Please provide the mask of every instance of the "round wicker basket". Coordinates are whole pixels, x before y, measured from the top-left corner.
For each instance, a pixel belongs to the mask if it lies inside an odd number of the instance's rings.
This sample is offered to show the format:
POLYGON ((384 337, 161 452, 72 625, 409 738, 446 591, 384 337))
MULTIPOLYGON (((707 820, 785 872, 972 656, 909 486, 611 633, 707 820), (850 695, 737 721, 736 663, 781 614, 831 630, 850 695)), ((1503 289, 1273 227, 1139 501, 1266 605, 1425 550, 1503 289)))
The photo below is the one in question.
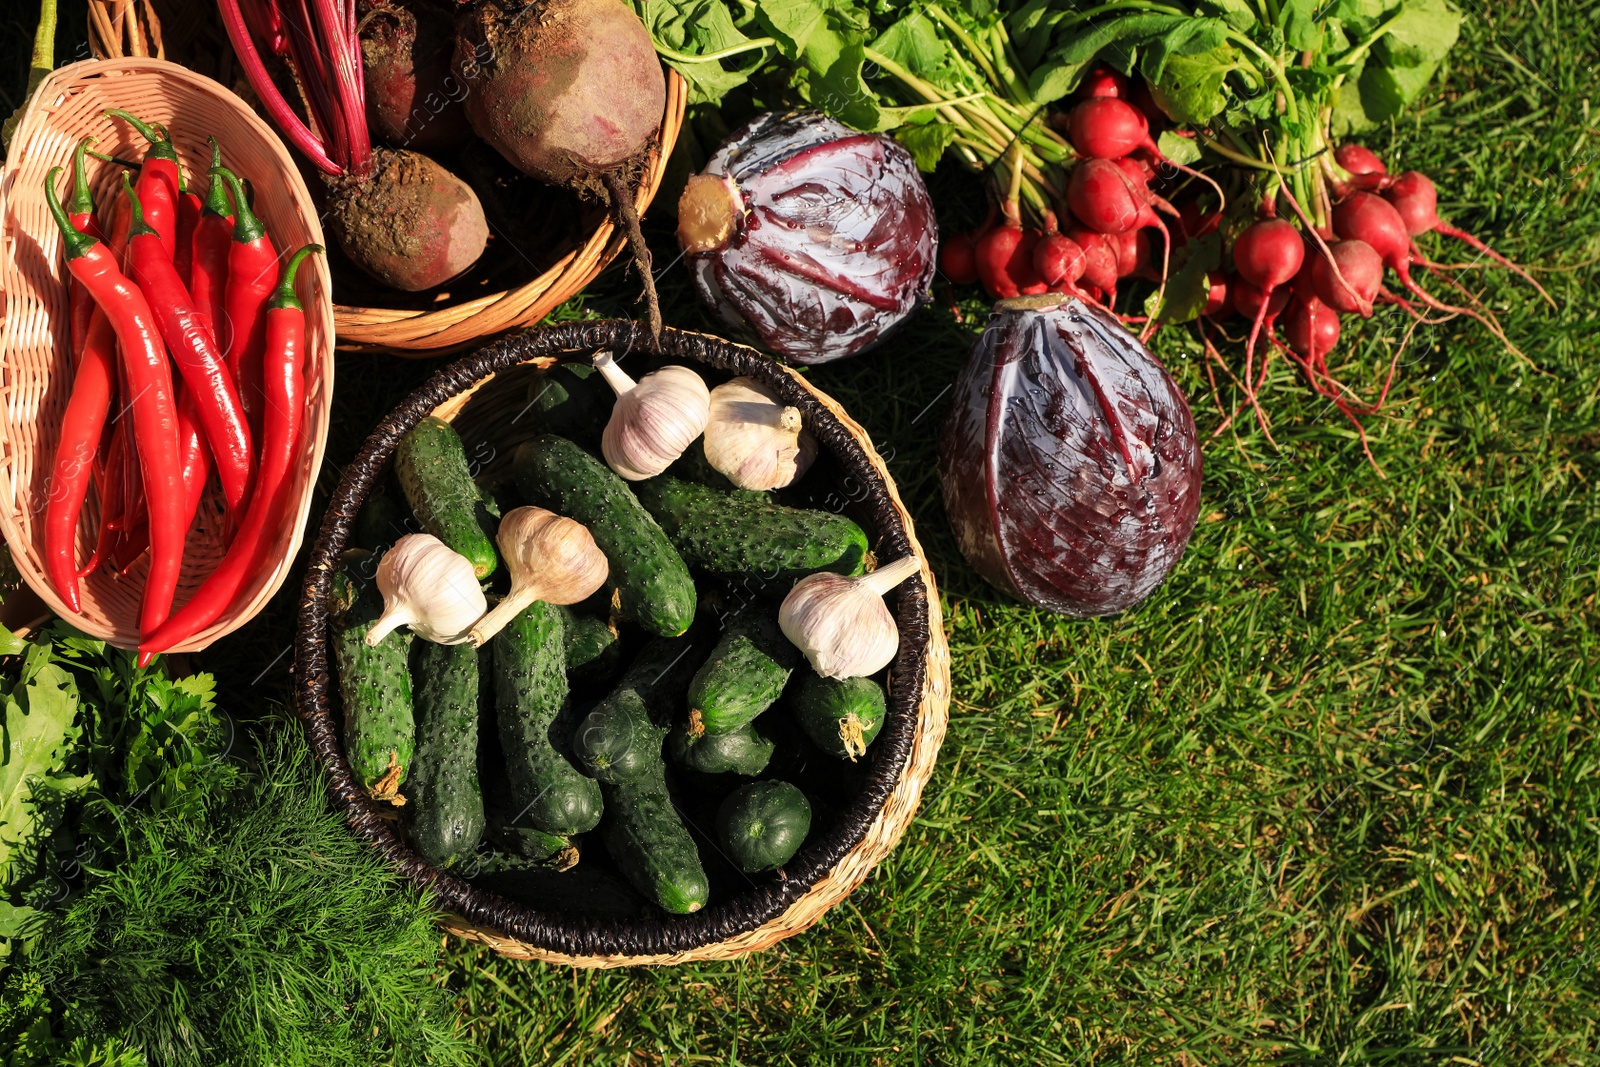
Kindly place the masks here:
MULTIPOLYGON (((211 159, 207 133, 227 130, 226 163, 251 181, 256 194, 255 208, 280 250, 323 241, 318 215, 295 165, 273 131, 235 96, 194 72, 159 59, 90 60, 54 70, 39 87, 21 121, 0 178, 0 242, 5 250, 0 282, 5 298, 5 328, 0 337, 0 529, 24 578, 51 609, 85 632, 122 647, 136 647, 139 602, 147 563, 142 560, 122 579, 102 567, 82 583, 82 611, 74 616, 57 595, 42 566, 42 517, 59 427, 72 382, 66 283, 58 231, 45 206, 42 186, 51 167, 70 167, 73 147, 86 133, 96 136, 98 149, 128 160, 143 157, 143 139, 124 123, 104 116, 105 108, 122 108, 168 127, 187 173, 203 172, 211 159)), ((307 411, 297 470, 293 517, 278 532, 271 558, 221 619, 175 650, 197 651, 251 620, 282 584, 300 544, 328 431, 334 371, 331 281, 324 259, 315 256, 302 269, 300 290, 307 313, 307 411)), ((222 501, 212 488, 189 534, 178 598, 181 603, 213 569, 225 551, 222 501)), ((79 527, 78 559, 89 558, 98 524, 98 505, 92 492, 79 527)), ((99 164, 91 171, 97 202, 109 204, 123 168, 99 164)))
POLYGON ((868 435, 840 406, 793 371, 750 349, 704 335, 668 329, 661 340, 666 355, 727 373, 754 376, 800 410, 825 451, 837 460, 880 561, 915 555, 924 562, 920 574, 891 595, 902 641, 890 673, 888 716, 866 759, 865 786, 831 824, 821 826, 781 875, 762 876, 746 892, 682 918, 595 921, 541 912, 484 891, 421 860, 354 781, 342 750, 339 702, 327 645, 328 599, 333 574, 362 501, 383 476, 399 439, 429 413, 455 421, 474 456, 477 442, 491 441, 501 456, 517 441, 516 414, 525 406, 524 365, 546 366, 560 356, 610 348, 620 354, 645 338, 642 326, 613 321, 549 326, 502 341, 447 366, 390 413, 344 470, 312 549, 301 605, 295 647, 297 704, 336 801, 357 832, 372 842, 402 873, 433 894, 443 909, 445 929, 509 955, 589 968, 726 959, 761 949, 807 928, 858 886, 895 845, 917 808, 945 731, 949 699, 949 658, 934 581, 898 493, 868 435))
MULTIPOLYGON (((458 292, 427 308, 338 304, 334 310, 339 347, 426 358, 468 347, 513 329, 535 325, 553 310, 580 292, 626 247, 626 241, 603 211, 585 212, 584 223, 591 224, 582 237, 559 249, 542 249, 541 261, 550 264, 535 277, 511 289, 462 298, 458 292)), ((236 78, 235 90, 249 95, 212 0, 177 8, 177 0, 90 0, 89 39, 98 56, 171 52, 171 58, 203 70, 215 69, 217 78, 236 78)), ((637 210, 643 215, 659 188, 684 119, 687 83, 674 71, 666 69, 667 93, 661 128, 635 192, 637 210)))

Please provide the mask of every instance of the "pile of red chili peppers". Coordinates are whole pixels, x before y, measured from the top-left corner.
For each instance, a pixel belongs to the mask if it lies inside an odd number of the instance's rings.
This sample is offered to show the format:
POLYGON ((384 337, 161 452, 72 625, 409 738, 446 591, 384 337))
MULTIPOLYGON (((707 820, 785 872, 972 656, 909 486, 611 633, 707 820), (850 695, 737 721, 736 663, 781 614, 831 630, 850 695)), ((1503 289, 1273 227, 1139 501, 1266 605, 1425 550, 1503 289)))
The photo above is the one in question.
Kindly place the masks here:
POLYGON ((223 167, 215 139, 207 196, 186 189, 168 131, 120 110, 107 112, 133 126, 150 143, 134 182, 126 176, 107 230, 96 211, 84 166, 89 137, 76 147, 70 198, 64 207, 56 189, 62 167, 46 177, 46 199, 64 238, 70 282, 70 329, 74 377, 56 449, 44 522, 45 565, 50 579, 69 609, 80 611, 80 580, 102 566, 125 578, 144 554, 150 555, 140 606, 140 664, 192 637, 220 618, 263 565, 291 506, 305 398, 305 320, 294 286, 300 263, 321 247, 307 244, 279 267, 279 253, 250 207, 239 178, 223 167), (223 559, 179 611, 173 608, 188 536, 213 471, 222 493, 233 533, 223 559), (75 539, 91 483, 99 496, 100 523, 92 556, 79 567, 75 539))

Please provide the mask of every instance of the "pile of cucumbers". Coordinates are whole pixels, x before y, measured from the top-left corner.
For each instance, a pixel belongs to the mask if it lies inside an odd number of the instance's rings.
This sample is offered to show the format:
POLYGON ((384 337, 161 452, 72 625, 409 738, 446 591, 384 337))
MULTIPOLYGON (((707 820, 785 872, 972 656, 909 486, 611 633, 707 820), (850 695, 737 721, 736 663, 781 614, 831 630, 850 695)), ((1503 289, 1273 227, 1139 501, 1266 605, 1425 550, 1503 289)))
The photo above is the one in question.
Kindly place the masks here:
POLYGON ((343 705, 345 753, 355 778, 374 800, 387 803, 414 849, 429 862, 542 908, 582 915, 688 914, 790 862, 814 828, 849 803, 866 770, 855 758, 878 734, 886 710, 881 679, 832 680, 816 675, 777 626, 779 600, 799 577, 822 570, 859 575, 873 563, 865 531, 843 514, 782 504, 774 494, 736 489, 706 463, 697 443, 665 475, 629 484, 599 459, 599 442, 612 398, 586 364, 562 362, 533 382, 527 412, 542 433, 518 446, 497 481, 474 477, 461 438, 449 424, 430 417, 400 443, 394 461, 394 487, 367 500, 333 585, 333 644, 343 705), (384 549, 405 533, 428 532, 479 566, 491 602, 507 588, 493 535, 501 512, 527 503, 583 523, 608 560, 610 578, 595 597, 567 608, 536 601, 482 647, 435 644, 400 629, 370 648, 363 639, 383 605, 372 580, 384 549))

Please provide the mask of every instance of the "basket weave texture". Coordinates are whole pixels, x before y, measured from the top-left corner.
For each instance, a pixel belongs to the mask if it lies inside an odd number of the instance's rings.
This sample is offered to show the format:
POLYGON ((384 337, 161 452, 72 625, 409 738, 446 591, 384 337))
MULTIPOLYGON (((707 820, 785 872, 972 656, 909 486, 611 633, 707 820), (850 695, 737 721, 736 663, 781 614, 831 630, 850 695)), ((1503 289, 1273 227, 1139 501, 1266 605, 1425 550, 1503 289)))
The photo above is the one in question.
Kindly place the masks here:
MULTIPOLYGON (((508 331, 535 325, 558 306, 580 293, 627 245, 608 218, 598 223, 582 242, 566 249, 546 271, 515 288, 425 310, 337 305, 334 311, 339 347, 426 358, 471 346, 508 331)), ((170 51, 173 58, 226 79, 238 70, 212 0, 187 0, 189 6, 172 11, 178 0, 90 0, 89 38, 97 56, 118 56, 140 49, 170 51)), ((666 74, 666 103, 656 142, 635 192, 636 207, 641 217, 656 195, 684 120, 687 86, 681 76, 668 67, 666 74)))
MULTIPOLYGON (((82 582, 82 611, 74 616, 60 599, 42 568, 42 522, 61 419, 72 387, 66 275, 59 233, 47 210, 42 188, 47 174, 56 165, 70 170, 73 147, 84 134, 95 135, 97 150, 125 159, 142 159, 145 143, 126 123, 104 116, 106 108, 121 108, 169 128, 186 175, 203 174, 211 161, 206 135, 219 132, 226 140, 225 163, 253 185, 256 211, 281 254, 324 239, 317 214, 299 172, 274 132, 236 96, 200 75, 160 59, 132 58, 81 62, 55 70, 41 84, 20 124, 0 178, 0 243, 3 247, 4 330, 0 335, 0 529, 25 580, 53 611, 87 633, 125 648, 137 647, 138 610, 148 559, 119 580, 104 566, 82 582)), ((331 280, 323 257, 313 257, 301 268, 299 289, 306 311, 306 411, 290 517, 277 532, 268 564, 252 578, 223 617, 173 651, 200 650, 250 620, 282 585, 299 547, 328 431, 334 370, 331 280)), ((213 569, 225 551, 222 501, 214 486, 207 493, 188 538, 177 603, 181 604, 213 569)), ((96 202, 110 206, 123 168, 89 161, 96 202)), ((80 522, 77 552, 81 564, 92 552, 100 511, 92 491, 80 522)))
POLYGON ((796 373, 751 349, 704 335, 668 329, 661 340, 666 356, 761 380, 787 404, 799 407, 822 447, 837 459, 870 518, 866 528, 880 562, 915 554, 923 569, 891 595, 902 643, 891 669, 886 723, 869 752, 865 787, 832 827, 821 827, 786 867, 732 900, 714 902, 692 916, 624 921, 584 919, 546 913, 504 899, 429 865, 413 852, 352 777, 340 740, 342 719, 328 646, 330 582, 362 501, 381 481, 398 441, 426 415, 455 420, 471 450, 474 440, 492 441, 505 454, 516 440, 512 419, 526 401, 519 368, 609 348, 620 355, 645 340, 645 331, 630 322, 552 325, 501 341, 445 367, 384 419, 345 469, 313 546, 300 608, 295 648, 297 705, 336 802, 357 832, 372 842, 391 863, 440 902, 445 929, 509 956, 593 968, 725 959, 760 950, 807 928, 851 892, 892 849, 915 813, 945 731, 950 693, 949 655, 933 576, 914 534, 913 523, 867 433, 839 405, 796 373))

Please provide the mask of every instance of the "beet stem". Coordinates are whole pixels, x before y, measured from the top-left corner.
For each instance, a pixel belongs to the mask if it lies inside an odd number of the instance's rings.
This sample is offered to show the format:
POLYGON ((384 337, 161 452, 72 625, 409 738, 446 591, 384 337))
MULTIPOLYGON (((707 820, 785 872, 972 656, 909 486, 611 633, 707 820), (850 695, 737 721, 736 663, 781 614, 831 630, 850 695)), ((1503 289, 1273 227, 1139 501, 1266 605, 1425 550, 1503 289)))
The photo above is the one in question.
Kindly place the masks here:
POLYGON ((653 275, 651 254, 643 236, 631 188, 617 170, 611 170, 600 176, 610 196, 614 212, 627 237, 643 284, 649 325, 655 344, 659 347, 662 328, 661 314, 653 275))
POLYGON ((266 70, 252 39, 237 0, 219 0, 219 8, 230 40, 252 87, 270 116, 285 136, 321 170, 330 175, 339 176, 344 170, 331 159, 325 148, 298 117, 279 91, 266 70))

